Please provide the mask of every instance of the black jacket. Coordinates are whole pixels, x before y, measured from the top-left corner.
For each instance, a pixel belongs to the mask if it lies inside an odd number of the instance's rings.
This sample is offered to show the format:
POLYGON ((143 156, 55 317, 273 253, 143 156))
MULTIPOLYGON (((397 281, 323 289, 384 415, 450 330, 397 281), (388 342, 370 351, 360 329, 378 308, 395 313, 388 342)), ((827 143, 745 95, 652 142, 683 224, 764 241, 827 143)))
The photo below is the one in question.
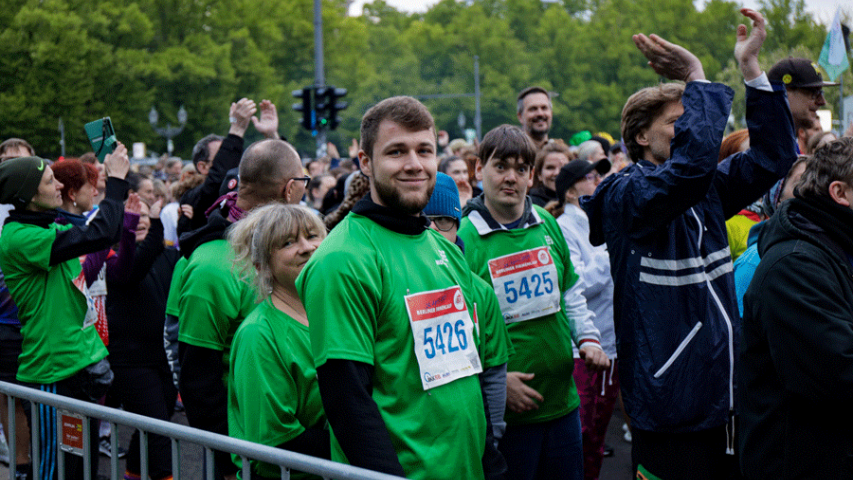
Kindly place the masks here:
POLYGON ((853 210, 826 199, 796 197, 783 205, 762 230, 758 242, 761 261, 744 298, 743 336, 737 365, 740 408, 739 448, 743 473, 749 479, 853 478, 853 413, 849 407, 853 402, 853 228, 853 210))
POLYGON ((109 360, 113 365, 130 366, 166 366, 166 358, 163 342, 163 335, 166 301, 175 265, 180 255, 176 249, 164 249, 163 238, 163 226, 159 219, 152 219, 150 229, 145 239, 136 246, 131 270, 125 275, 115 278, 108 276, 106 307, 110 338, 108 349, 110 353, 109 360))
POLYGON ((556 191, 550 189, 541 184, 534 188, 529 191, 529 195, 534 204, 544 208, 550 201, 557 200, 557 195, 556 191))
POLYGON ((244 143, 242 138, 230 133, 223 141, 212 163, 208 174, 203 184, 188 191, 182 196, 179 203, 192 205, 193 215, 191 220, 183 215, 179 216, 177 231, 179 236, 203 227, 208 223, 204 213, 219 197, 220 187, 225 178, 228 171, 238 167, 242 156, 244 143))

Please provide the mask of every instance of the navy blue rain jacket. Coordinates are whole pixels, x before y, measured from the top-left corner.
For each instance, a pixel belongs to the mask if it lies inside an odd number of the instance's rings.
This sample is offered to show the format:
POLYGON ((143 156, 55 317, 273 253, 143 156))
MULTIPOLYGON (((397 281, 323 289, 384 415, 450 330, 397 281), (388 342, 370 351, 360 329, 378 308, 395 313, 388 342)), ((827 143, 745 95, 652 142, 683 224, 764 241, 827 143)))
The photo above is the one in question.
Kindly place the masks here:
POLYGON ((725 425, 734 406, 734 358, 740 327, 725 221, 765 193, 788 170, 796 157, 793 124, 783 85, 773 85, 773 93, 747 87, 747 120, 752 149, 716 163, 733 95, 732 89, 720 84, 692 82, 687 85, 682 100, 685 112, 676 122, 670 157, 661 167, 644 160, 604 180, 593 195, 580 200, 590 219, 590 240, 593 245, 607 244, 614 281, 614 312, 621 383, 626 410, 636 429, 664 432, 687 432, 725 425))

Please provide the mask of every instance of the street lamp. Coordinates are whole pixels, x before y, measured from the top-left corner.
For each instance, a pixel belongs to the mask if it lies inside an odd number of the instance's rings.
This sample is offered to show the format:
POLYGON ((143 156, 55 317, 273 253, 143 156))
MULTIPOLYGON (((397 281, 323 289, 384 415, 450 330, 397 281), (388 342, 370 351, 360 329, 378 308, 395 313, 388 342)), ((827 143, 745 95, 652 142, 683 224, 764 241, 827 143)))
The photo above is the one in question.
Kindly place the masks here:
POLYGON ((172 139, 176 136, 181 133, 185 126, 187 119, 187 112, 182 105, 177 113, 177 118, 181 125, 177 127, 173 127, 167 122, 166 128, 159 127, 157 126, 159 117, 159 114, 153 106, 148 116, 150 123, 155 132, 167 139, 167 152, 171 158, 174 147, 172 139))

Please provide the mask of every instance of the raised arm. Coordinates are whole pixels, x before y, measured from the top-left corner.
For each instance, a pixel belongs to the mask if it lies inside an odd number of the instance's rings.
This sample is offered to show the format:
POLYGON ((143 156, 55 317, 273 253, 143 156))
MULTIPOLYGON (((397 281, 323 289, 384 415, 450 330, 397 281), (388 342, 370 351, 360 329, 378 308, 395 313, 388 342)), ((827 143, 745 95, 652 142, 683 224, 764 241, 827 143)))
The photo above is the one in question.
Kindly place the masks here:
POLYGON ((102 250, 108 248, 117 241, 121 230, 123 210, 123 201, 128 189, 128 185, 125 178, 129 170, 129 161, 126 147, 119 141, 116 150, 106 156, 104 163, 108 177, 106 187, 105 197, 100 203, 98 212, 88 225, 57 231, 56 238, 51 249, 50 262, 51 267, 82 255, 102 250))
POLYGON ((760 76, 762 72, 758 62, 758 55, 766 37, 765 21, 762 15, 758 12, 754 10, 743 7, 740 11, 744 16, 752 20, 752 30, 747 34, 747 25, 741 24, 737 28, 737 40, 734 50, 734 54, 740 68, 745 81, 749 82, 760 76))
POLYGON ((654 33, 648 36, 641 33, 631 36, 637 48, 649 59, 648 65, 660 75, 671 80, 678 80, 686 82, 697 80, 705 80, 705 74, 701 63, 697 57, 685 48, 667 41, 654 33))

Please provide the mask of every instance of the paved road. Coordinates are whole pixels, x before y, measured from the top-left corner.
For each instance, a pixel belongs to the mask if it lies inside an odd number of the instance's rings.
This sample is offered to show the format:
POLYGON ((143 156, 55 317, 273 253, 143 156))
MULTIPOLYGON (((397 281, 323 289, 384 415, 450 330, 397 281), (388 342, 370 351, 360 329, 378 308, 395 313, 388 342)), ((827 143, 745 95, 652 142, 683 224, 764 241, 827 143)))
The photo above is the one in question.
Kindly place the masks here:
MULTIPOLYGON (((617 410, 614 415, 608 430, 606 442, 614 448, 615 456, 604 459, 600 480, 627 480, 631 478, 630 444, 624 441, 622 427, 623 421, 621 412, 617 410)), ((201 446, 181 443, 181 479, 194 480, 203 478, 202 464, 203 452, 201 446)), ((104 478, 109 479, 110 465, 109 457, 100 456, 99 473, 104 478)), ((127 448, 131 433, 131 428, 119 426, 119 434, 120 444, 127 448)), ((187 424, 185 414, 176 412, 172 421, 183 425, 187 424)), ((5 466, 0 466, 0 480, 9 480, 9 472, 5 466)), ((120 477, 124 472, 124 461, 120 459, 119 463, 120 477)))

